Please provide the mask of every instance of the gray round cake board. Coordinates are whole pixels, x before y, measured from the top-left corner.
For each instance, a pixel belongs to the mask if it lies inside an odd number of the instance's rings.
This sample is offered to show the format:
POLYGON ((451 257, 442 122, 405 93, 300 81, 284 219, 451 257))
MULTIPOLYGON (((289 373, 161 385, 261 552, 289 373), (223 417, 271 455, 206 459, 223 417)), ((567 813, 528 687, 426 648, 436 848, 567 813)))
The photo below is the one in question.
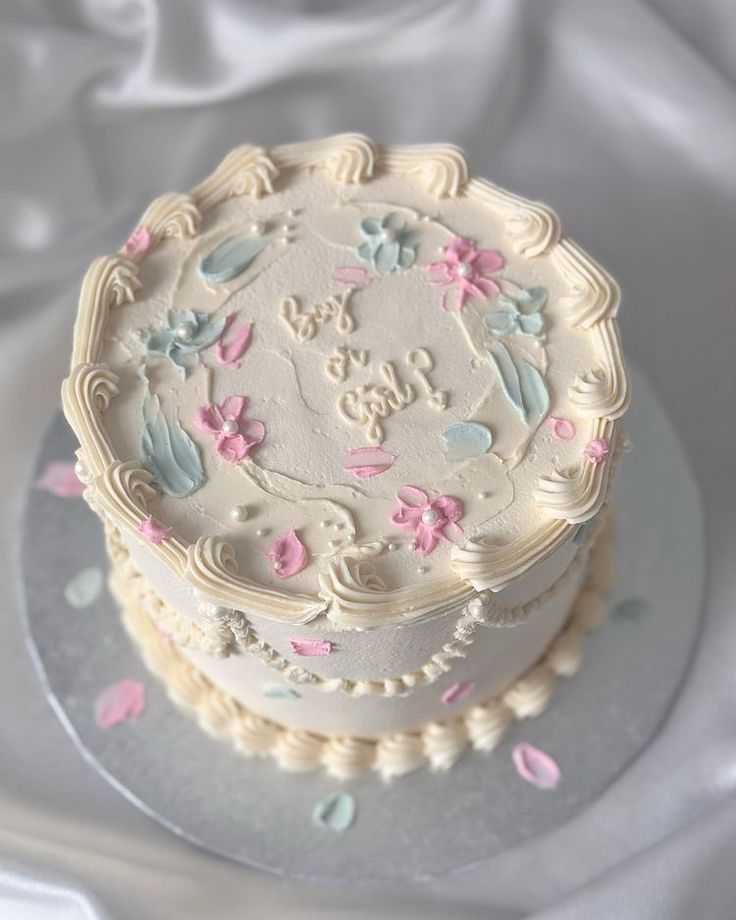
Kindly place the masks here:
MULTIPOLYGON (((107 572, 107 561, 100 523, 81 498, 59 498, 32 485, 28 490, 21 561, 28 645, 51 704, 85 759, 137 807, 192 843, 246 864, 286 876, 349 882, 428 878, 460 870, 563 824, 602 793, 648 743, 664 720, 685 674, 698 631, 704 580, 703 514, 698 489, 677 435, 646 380, 633 374, 635 401, 626 421, 633 448, 622 460, 616 491, 617 527, 617 582, 609 597, 611 616, 601 631, 585 639, 581 673, 559 683, 546 714, 515 726, 492 754, 468 753, 449 772, 433 773, 426 768, 386 784, 374 774, 343 784, 321 772, 291 775, 279 770, 271 759, 245 759, 226 743, 210 738, 168 699, 162 686, 149 672, 121 624, 119 611, 105 588, 89 606, 70 606, 63 589, 78 572, 92 566, 107 572), (94 706, 99 690, 126 677, 145 684, 146 708, 139 718, 104 731, 96 725, 94 706), (510 751, 519 741, 533 744, 554 758, 563 773, 557 789, 544 791, 524 781, 514 769, 510 751), (341 834, 312 822, 315 804, 341 790, 353 795, 357 809, 353 826, 341 834)), ((52 460, 73 460, 75 438, 59 414, 46 433, 37 462, 34 483, 52 460)))

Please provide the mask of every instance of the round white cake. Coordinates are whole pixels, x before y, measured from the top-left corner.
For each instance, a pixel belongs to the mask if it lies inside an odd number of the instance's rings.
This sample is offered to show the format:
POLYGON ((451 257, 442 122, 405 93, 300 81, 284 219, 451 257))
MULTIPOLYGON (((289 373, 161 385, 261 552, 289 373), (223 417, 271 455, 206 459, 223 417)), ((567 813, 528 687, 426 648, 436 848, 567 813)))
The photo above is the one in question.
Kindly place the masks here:
POLYGON ((557 677, 575 673, 583 633, 599 621, 611 564, 605 509, 630 394, 615 319, 620 293, 610 277, 562 233, 552 211, 469 175, 463 153, 451 146, 381 147, 356 134, 272 148, 239 147, 192 193, 166 195, 152 203, 120 253, 96 260, 83 283, 70 374, 63 387, 64 410, 80 442, 78 470, 90 504, 105 522, 113 565, 110 578, 132 633, 175 700, 196 712, 205 729, 229 737, 245 753, 270 753, 287 769, 325 768, 341 777, 372 767, 388 777, 425 764, 446 768, 470 745, 487 751, 514 719, 538 714, 546 706, 557 677))

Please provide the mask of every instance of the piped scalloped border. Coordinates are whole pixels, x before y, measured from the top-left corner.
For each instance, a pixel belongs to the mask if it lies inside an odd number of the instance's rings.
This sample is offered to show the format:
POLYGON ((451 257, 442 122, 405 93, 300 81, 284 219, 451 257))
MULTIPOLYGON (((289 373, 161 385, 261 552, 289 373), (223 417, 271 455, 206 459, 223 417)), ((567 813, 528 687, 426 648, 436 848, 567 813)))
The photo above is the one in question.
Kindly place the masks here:
MULTIPOLYGON (((451 145, 380 147, 360 134, 342 134, 319 141, 278 146, 270 150, 244 144, 228 154, 218 168, 189 194, 165 194, 150 205, 139 222, 150 234, 149 250, 170 236, 195 237, 205 211, 236 194, 258 197, 272 193, 273 181, 283 168, 320 169, 341 185, 368 181, 380 166, 381 170, 413 176, 435 197, 467 197, 481 202, 503 216, 512 247, 527 258, 547 255, 570 287, 564 306, 571 325, 592 336, 597 363, 577 376, 568 393, 581 415, 592 420, 592 437, 604 437, 614 448, 620 437, 620 420, 630 401, 629 381, 623 362, 615 319, 621 295, 615 282, 577 246, 562 235, 558 218, 549 208, 507 192, 484 179, 470 178, 464 153, 451 145)), ((136 298, 140 255, 117 254, 96 259, 84 278, 75 330, 70 374, 61 387, 65 413, 79 440, 83 481, 99 494, 89 496, 91 504, 102 507, 111 524, 129 530, 145 517, 149 496, 128 486, 141 477, 115 477, 116 459, 103 424, 104 410, 117 393, 117 377, 106 365, 97 363, 102 349, 104 327, 109 311, 136 298)), ((610 464, 595 466, 581 462, 577 470, 552 472, 538 481, 533 500, 551 519, 533 534, 500 547, 470 542, 452 550, 452 570, 460 581, 457 596, 471 596, 473 590, 500 590, 569 538, 575 525, 594 516, 606 500, 610 476, 610 464)), ((262 588, 238 576, 230 546, 220 538, 206 538, 189 547, 175 539, 149 547, 207 602, 238 608, 283 622, 306 623, 327 609, 327 616, 347 623, 360 612, 342 610, 339 598, 329 601, 262 588)), ((424 615, 418 586, 416 616, 424 615)), ((395 623, 406 622, 413 618, 398 612, 395 623)), ((373 597, 365 615, 375 610, 373 597)))
POLYGON ((271 756, 284 771, 304 772, 322 768, 337 779, 348 780, 372 769, 386 780, 405 775, 425 765, 434 770, 447 770, 469 749, 490 752, 501 740, 514 721, 538 716, 547 708, 559 677, 571 677, 580 669, 583 635, 601 625, 605 618, 604 594, 613 579, 612 524, 607 524, 592 549, 588 574, 568 620, 537 663, 519 678, 501 695, 472 706, 457 717, 425 724, 419 731, 388 734, 373 740, 347 735, 325 736, 283 726, 254 713, 226 692, 216 687, 160 633, 132 585, 113 570, 110 577, 112 591, 122 606, 124 626, 140 648, 149 670, 162 681, 171 700, 196 718, 202 728, 215 737, 230 741, 243 756, 271 756))

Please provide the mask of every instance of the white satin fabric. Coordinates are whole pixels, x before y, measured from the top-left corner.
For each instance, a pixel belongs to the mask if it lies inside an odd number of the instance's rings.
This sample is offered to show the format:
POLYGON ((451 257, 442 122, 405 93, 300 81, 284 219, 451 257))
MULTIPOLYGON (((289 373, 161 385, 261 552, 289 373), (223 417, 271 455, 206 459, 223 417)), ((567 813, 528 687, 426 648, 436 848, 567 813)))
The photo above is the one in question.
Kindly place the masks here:
POLYGON ((736 305, 736 6, 732 0, 493 0, 449 3, 445 0, 330 2, 326 0, 5 0, 0 6, 0 381, 4 512, 0 523, 2 584, 13 584, 14 531, 29 457, 57 398, 67 359, 78 281, 92 257, 117 247, 150 199, 164 190, 190 188, 231 147, 246 140, 269 144, 354 129, 389 142, 452 140, 467 148, 475 170, 528 196, 547 200, 560 212, 565 227, 611 269, 626 291, 622 322, 627 351, 651 377, 680 430, 700 479, 708 511, 709 592, 704 630, 687 684, 660 736, 604 796, 570 825, 463 874, 433 883, 364 892, 281 882, 196 851, 139 814, 83 763, 45 702, 23 647, 15 596, 6 591, 0 657, 0 918, 86 918, 323 917, 639 920, 726 918, 736 915, 736 798, 736 618, 734 440, 736 305))

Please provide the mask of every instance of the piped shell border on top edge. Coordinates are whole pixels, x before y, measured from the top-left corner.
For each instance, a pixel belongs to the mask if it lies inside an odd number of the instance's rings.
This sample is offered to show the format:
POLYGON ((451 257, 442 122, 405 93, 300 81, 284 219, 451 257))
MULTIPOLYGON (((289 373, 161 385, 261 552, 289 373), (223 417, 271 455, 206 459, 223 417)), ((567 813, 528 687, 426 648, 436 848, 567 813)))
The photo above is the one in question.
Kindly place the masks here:
MULTIPOLYGON (((503 216, 513 248, 528 259, 547 254, 571 289, 562 303, 571 325, 591 334, 598 363, 577 377, 567 393, 582 416, 595 420, 593 437, 605 438, 613 450, 620 438, 620 419, 630 402, 629 378, 623 363, 615 318, 620 300, 619 288, 609 275, 561 232, 558 218, 547 206, 524 199, 483 179, 470 178, 464 153, 452 145, 378 146, 360 134, 342 134, 319 141, 278 146, 270 150, 246 144, 230 152, 213 173, 187 194, 166 194, 154 200, 140 221, 151 233, 150 249, 169 236, 196 237, 204 211, 234 195, 262 196, 272 193, 273 181, 283 168, 322 169, 340 185, 369 181, 379 166, 386 171, 413 176, 436 198, 461 196, 479 201, 503 216)), ((79 455, 95 500, 114 524, 137 535, 137 527, 144 518, 149 495, 140 487, 142 470, 135 475, 115 456, 103 424, 104 410, 117 393, 117 377, 107 366, 97 363, 102 347, 103 330, 110 310, 134 300, 138 287, 138 257, 121 253, 96 259, 84 278, 75 327, 71 371, 62 388, 63 409, 80 443, 79 455)), ((611 466, 581 463, 575 471, 554 471, 538 480, 533 499, 551 520, 528 536, 503 545, 473 541, 452 548, 451 567, 460 582, 451 593, 455 603, 479 590, 499 591, 567 540, 577 524, 593 517, 606 501, 611 466)), ((337 594, 322 582, 319 598, 285 593, 257 585, 239 576, 231 547, 219 537, 202 538, 188 548, 175 537, 149 549, 180 577, 185 578, 200 598, 282 622, 306 623, 323 613, 344 623, 352 613, 364 623, 378 599, 371 596, 365 610, 347 609, 337 594)), ((405 623, 426 615, 425 588, 417 588, 413 614, 399 612, 391 623, 405 623)), ((381 603, 381 625, 387 625, 385 606, 381 603)), ((438 598, 435 591, 429 591, 436 612, 438 598)))

